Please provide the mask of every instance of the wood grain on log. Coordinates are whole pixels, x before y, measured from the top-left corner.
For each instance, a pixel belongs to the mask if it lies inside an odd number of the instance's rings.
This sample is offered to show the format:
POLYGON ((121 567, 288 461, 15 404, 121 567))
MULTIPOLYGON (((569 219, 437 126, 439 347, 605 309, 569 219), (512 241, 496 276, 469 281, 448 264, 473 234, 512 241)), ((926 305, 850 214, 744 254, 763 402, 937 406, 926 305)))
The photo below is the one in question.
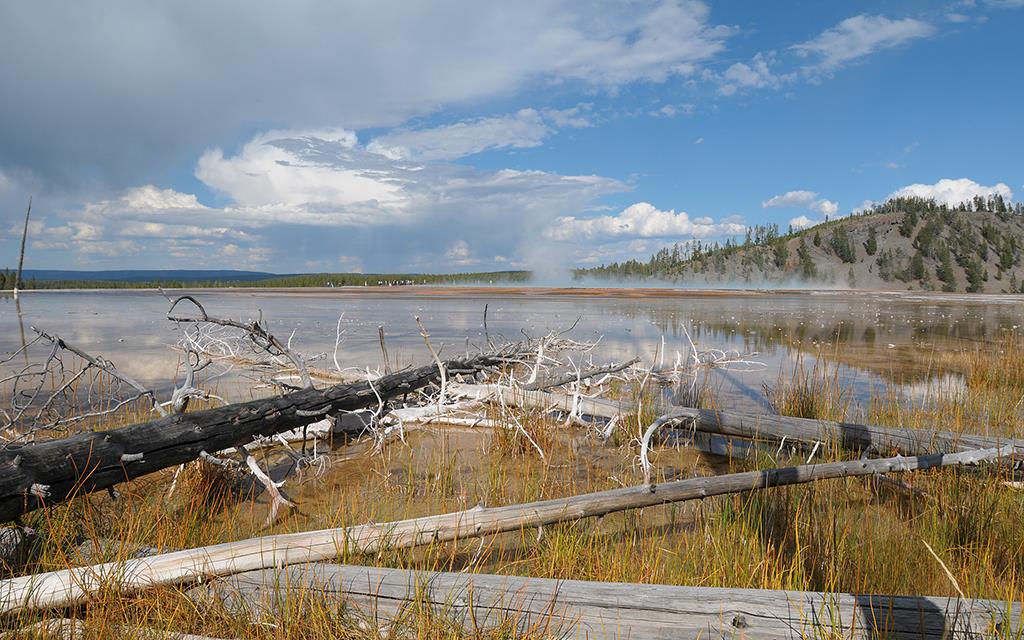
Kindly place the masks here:
POLYGON ((944 639, 1012 636, 1022 628, 1020 603, 939 597, 830 594, 811 592, 697 587, 579 581, 495 575, 416 571, 347 565, 313 564, 243 573, 194 589, 193 596, 216 598, 236 613, 271 614, 297 602, 324 601, 344 607, 346 613, 379 622, 394 621, 412 602, 429 605, 436 611, 468 629, 491 629, 510 622, 522 632, 542 628, 553 637, 646 640, 737 637, 751 639, 847 638, 944 639))

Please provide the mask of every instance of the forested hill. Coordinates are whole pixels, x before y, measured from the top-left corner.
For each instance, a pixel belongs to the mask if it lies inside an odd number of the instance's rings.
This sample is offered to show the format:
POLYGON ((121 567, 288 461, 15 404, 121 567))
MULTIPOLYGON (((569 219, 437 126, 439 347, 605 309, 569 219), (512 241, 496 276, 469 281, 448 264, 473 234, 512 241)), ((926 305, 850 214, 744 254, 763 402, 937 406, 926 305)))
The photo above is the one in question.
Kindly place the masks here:
POLYGON ((777 225, 749 228, 744 240, 728 240, 725 245, 692 242, 666 247, 645 261, 634 260, 575 271, 577 279, 595 278, 643 281, 660 280, 682 285, 795 286, 832 286, 874 289, 937 290, 955 292, 1024 293, 1024 268, 1021 255, 1024 248, 1024 207, 997 196, 988 199, 978 198, 954 207, 918 198, 896 198, 849 217, 832 220, 810 228, 780 233, 777 225))

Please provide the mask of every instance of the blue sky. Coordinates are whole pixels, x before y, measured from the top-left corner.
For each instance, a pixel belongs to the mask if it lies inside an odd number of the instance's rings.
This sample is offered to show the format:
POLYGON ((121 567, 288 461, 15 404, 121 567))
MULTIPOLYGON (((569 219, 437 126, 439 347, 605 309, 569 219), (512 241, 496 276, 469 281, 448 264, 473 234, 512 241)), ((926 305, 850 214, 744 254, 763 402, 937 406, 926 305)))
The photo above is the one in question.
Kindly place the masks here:
POLYGON ((387 8, 375 3, 304 1, 279 5, 185 2, 153 7, 136 3, 5 3, 0 12, 10 36, 0 43, 0 79, 9 95, 0 105, 0 262, 14 265, 24 201, 36 198, 28 263, 39 268, 244 268, 274 271, 535 269, 556 274, 569 267, 650 254, 663 245, 692 239, 721 240, 753 223, 808 224, 904 192, 953 201, 979 193, 1024 194, 1022 105, 1024 1, 804 3, 666 1, 469 3, 458 0, 387 8))

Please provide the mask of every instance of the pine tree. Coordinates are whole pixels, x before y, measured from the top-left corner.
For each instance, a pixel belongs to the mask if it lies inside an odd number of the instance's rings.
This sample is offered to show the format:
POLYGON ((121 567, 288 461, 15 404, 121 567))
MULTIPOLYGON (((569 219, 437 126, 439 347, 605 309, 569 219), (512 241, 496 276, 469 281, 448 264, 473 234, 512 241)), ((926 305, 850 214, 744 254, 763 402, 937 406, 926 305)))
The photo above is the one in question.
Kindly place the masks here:
POLYGON ((787 243, 782 239, 776 241, 773 247, 773 258, 775 266, 780 269, 784 269, 788 258, 789 252, 787 243))
POLYGON ((926 275, 923 257, 922 253, 920 251, 915 253, 911 260, 911 277, 916 280, 920 280, 924 279, 926 275))
POLYGON ((869 227, 868 238, 864 246, 866 251, 867 255, 872 256, 876 253, 878 248, 876 231, 874 226, 869 227))
POLYGON ((802 237, 797 252, 799 258, 801 275, 804 280, 809 280, 817 277, 817 267, 802 237))
POLYGON ((944 283, 943 290, 949 292, 956 290, 956 281, 950 252, 947 246, 943 245, 939 253, 940 263, 936 270, 936 277, 944 283))
POLYGON ((918 216, 915 210, 912 209, 906 213, 899 224, 899 233, 904 237, 910 237, 913 233, 913 231, 916 227, 918 220, 918 216))

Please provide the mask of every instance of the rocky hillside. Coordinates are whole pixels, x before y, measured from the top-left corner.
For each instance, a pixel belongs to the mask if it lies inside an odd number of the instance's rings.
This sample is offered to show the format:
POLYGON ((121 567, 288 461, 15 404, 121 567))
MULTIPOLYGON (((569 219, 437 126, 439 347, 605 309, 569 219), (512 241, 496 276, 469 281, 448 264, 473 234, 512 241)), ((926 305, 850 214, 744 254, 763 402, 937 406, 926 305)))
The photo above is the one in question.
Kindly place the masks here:
POLYGON ((856 215, 829 221, 810 228, 780 233, 776 225, 750 228, 744 241, 730 240, 725 245, 688 242, 665 248, 645 262, 635 260, 576 271, 577 278, 602 278, 640 280, 662 280, 681 285, 708 286, 831 286, 847 288, 929 290, 960 292, 1024 293, 1024 205, 1011 205, 998 196, 987 200, 980 197, 954 208, 915 198, 894 199, 856 215))

